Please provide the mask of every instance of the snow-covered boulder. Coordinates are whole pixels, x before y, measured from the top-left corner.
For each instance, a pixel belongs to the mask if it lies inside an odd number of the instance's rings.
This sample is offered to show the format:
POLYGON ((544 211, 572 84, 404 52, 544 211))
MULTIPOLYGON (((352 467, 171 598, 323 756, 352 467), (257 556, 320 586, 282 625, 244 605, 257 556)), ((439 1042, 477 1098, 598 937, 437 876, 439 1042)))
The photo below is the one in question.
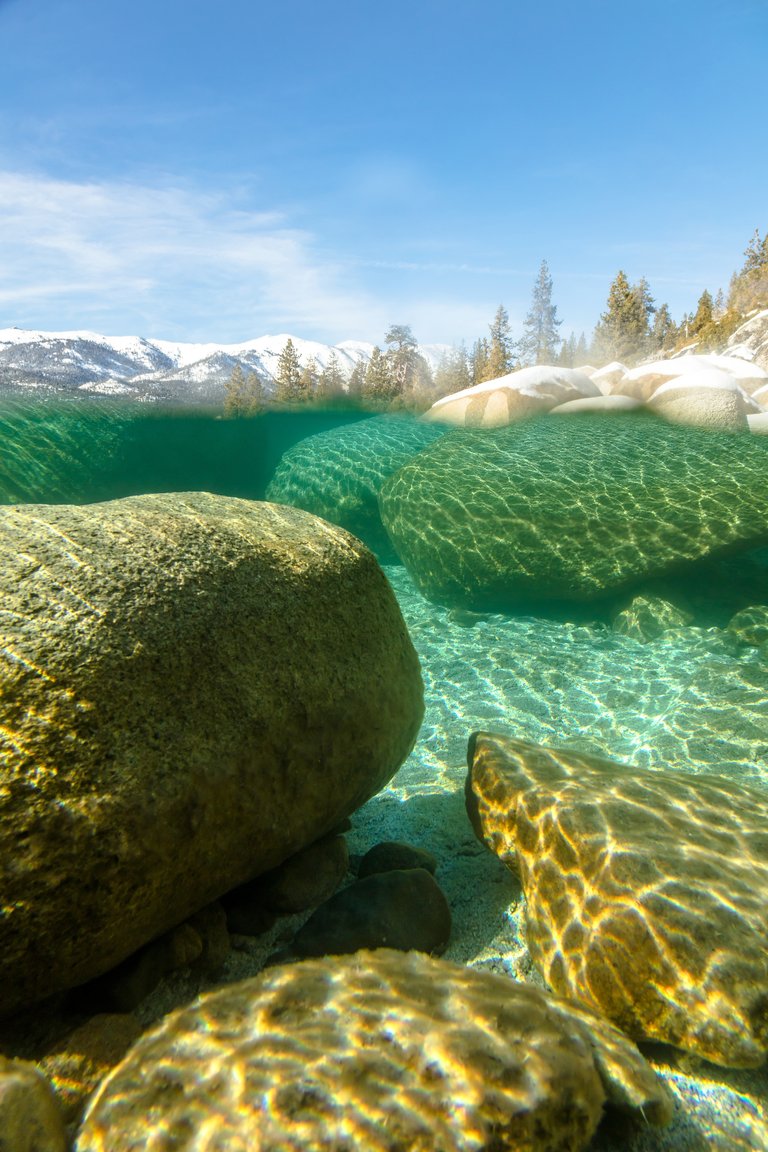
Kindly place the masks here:
POLYGON ((650 399, 659 387, 671 380, 685 378, 703 371, 715 371, 728 374, 744 392, 750 393, 768 383, 768 375, 760 368, 749 362, 738 357, 713 354, 690 354, 646 363, 627 371, 623 377, 610 387, 611 392, 631 396, 644 402, 650 399))
POLYGON ((423 415, 426 420, 470 427, 498 427, 545 412, 559 404, 578 398, 601 396, 600 390, 582 371, 549 365, 539 365, 521 369, 499 378, 476 385, 440 399, 423 415))
POLYGON ((748 318, 732 335, 728 341, 727 347, 729 356, 742 358, 754 366, 768 371, 768 309, 763 309, 748 318))
POLYGON ((756 414, 748 415, 747 420, 750 432, 763 435, 768 434, 768 411, 756 414))
POLYGON ((724 431, 748 431, 747 416, 757 414, 761 408, 739 385, 736 379, 727 372, 716 368, 701 368, 666 382, 657 388, 647 402, 647 407, 666 419, 674 422, 724 431))
POLYGON ((615 386, 624 378, 628 370, 625 365, 618 361, 613 361, 608 364, 596 370, 592 370, 589 374, 592 380, 604 394, 609 395, 615 390, 615 386))
POLYGON ((549 410, 550 415, 567 413, 584 412, 625 412, 643 407, 641 402, 628 396, 616 395, 601 395, 594 397, 585 397, 568 401, 549 410))

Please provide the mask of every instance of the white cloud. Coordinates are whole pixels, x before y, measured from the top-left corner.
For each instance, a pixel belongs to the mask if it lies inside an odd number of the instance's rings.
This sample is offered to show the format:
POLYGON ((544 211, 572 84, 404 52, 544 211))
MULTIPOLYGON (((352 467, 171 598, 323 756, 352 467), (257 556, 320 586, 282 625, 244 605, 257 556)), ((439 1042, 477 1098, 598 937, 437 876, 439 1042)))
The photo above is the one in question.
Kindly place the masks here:
POLYGON ((302 334, 369 335, 387 324, 386 310, 348 282, 349 271, 319 253, 312 235, 291 226, 279 213, 254 211, 240 206, 236 194, 212 194, 189 188, 116 183, 77 183, 0 170, 0 323, 43 328, 94 327, 102 331, 139 331, 143 334, 195 339, 240 340, 270 330, 294 330, 302 334))

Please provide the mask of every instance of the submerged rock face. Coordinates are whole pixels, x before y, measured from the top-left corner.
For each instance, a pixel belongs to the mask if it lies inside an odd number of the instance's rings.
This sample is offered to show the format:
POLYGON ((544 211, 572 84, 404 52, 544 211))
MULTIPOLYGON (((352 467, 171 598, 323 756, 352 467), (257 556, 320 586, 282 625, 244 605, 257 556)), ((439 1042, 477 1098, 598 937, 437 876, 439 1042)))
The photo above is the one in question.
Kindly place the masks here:
POLYGON ((653 576, 680 570, 707 556, 753 548, 768 540, 768 445, 762 439, 674 426, 646 414, 549 417, 498 429, 456 431, 415 457, 383 484, 380 499, 382 518, 398 552, 423 595, 440 603, 476 610, 503 610, 547 600, 590 601, 653 576))
POLYGON ((33 1064, 22 1060, 9 1060, 0 1054, 0 1147, 6 1152, 66 1152, 68 1146, 63 1117, 51 1085, 33 1064))
POLYGON ((694 619, 691 613, 661 597, 650 594, 641 594, 634 597, 629 605, 613 618, 613 630, 623 635, 632 637, 644 643, 652 641, 668 630, 688 626, 694 619))
POLYGON ((553 750, 500 735, 477 732, 470 740, 466 806, 478 836, 521 877, 526 900, 527 939, 532 958, 552 990, 601 1013, 634 1039, 648 1038, 675 1044, 717 1063, 741 1068, 762 1064, 768 1048, 768 802, 765 793, 718 776, 648 771, 587 755, 553 750))
POLYGON ((338 824, 393 776, 415 741, 423 710, 420 667, 394 596, 372 553, 347 533, 299 510, 200 493, 133 497, 91 506, 29 506, 0 509, 0 582, 4 609, 0 639, 0 891, 0 1008, 2 1012, 90 979, 236 885, 275 866, 338 824))
POLYGON ((124 1152, 144 1146, 173 1147, 179 1152, 244 1152, 249 1149, 307 1152, 321 1148, 366 1152, 479 1152, 483 1149, 574 1152, 588 1144, 607 1101, 659 1125, 670 1120, 670 1095, 631 1043, 595 1015, 499 975, 465 968, 419 955, 380 950, 283 966, 200 998, 197 1004, 173 1014, 137 1044, 99 1090, 88 1111, 76 1145, 78 1152, 124 1152))
POLYGON ((267 489, 267 500, 302 508, 350 531, 387 560, 395 560, 389 538, 381 523, 378 505, 378 494, 384 480, 419 452, 441 437, 446 430, 408 418, 378 416, 309 437, 290 448, 283 456, 267 489))

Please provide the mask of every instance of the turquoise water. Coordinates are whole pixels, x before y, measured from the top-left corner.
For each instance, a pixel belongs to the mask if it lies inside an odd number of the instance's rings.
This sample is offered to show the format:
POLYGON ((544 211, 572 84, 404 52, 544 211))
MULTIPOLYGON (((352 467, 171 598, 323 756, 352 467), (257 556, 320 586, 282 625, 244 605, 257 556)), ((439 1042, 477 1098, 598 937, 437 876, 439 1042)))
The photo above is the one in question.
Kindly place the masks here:
MULTIPOLYGON (((611 625, 611 615, 631 600, 631 593, 586 604, 524 606, 514 613, 472 612, 430 601, 388 546, 378 548, 421 660, 426 689, 426 718, 418 746, 392 786, 395 791, 457 789, 464 775, 467 736, 476 728, 507 731, 520 738, 615 757, 643 767, 717 771, 763 782, 768 764, 768 665, 765 649, 737 643, 724 625, 743 604, 768 602, 768 567, 747 550, 726 568, 696 568, 693 581, 685 572, 671 592, 683 592, 693 601, 692 624, 670 628, 646 643, 620 633, 611 625)), ((151 491, 202 490, 249 498, 285 500, 326 516, 376 545, 385 537, 377 508, 377 494, 392 473, 445 432, 408 419, 367 418, 359 412, 316 411, 270 413, 251 420, 222 420, 217 413, 166 411, 116 403, 17 404, 0 407, 0 502, 86 503, 151 491)), ((488 534, 499 530, 489 519, 488 534)))
MULTIPOLYGON (((380 838, 411 839, 434 851, 440 863, 439 877, 453 907, 455 932, 447 957, 535 980, 525 948, 520 887, 514 877, 477 842, 464 812, 467 737, 478 728, 506 732, 525 740, 607 756, 658 771, 715 772, 763 786, 768 778, 768 654, 765 647, 741 643, 726 627, 731 614, 748 603, 768 603, 764 556, 752 552, 749 547, 719 567, 699 568, 693 581, 684 573, 663 590, 673 597, 685 591, 692 620, 644 641, 622 633, 612 624, 615 613, 630 602, 638 587, 589 605, 525 606, 506 612, 479 611, 427 599, 413 575, 382 548, 380 556, 420 658, 425 685, 425 718, 415 749, 392 782, 366 806, 350 836, 352 850, 364 850, 380 838)), ((8 404, 0 412, 0 502, 91 502, 151 491, 204 490, 254 499, 275 498, 274 477, 290 473, 291 501, 336 519, 376 545, 382 538, 375 495, 401 457, 391 453, 391 425, 387 425, 387 460, 379 467, 375 423, 362 424, 360 412, 273 413, 253 420, 226 421, 211 413, 165 412, 118 405, 74 403, 60 406, 8 404), (316 466, 312 461, 312 446, 319 443, 316 466)), ((693 1061, 690 1070, 668 1072, 686 1110, 669 1131, 637 1136, 631 1148, 768 1148, 766 1072, 740 1073, 707 1070, 693 1061)), ((406 454, 420 452, 422 432, 410 429, 406 454)))
POLYGON ((169 409, 113 402, 24 403, 19 401, 0 403, 0 503, 86 503, 151 492, 201 490, 252 499, 263 499, 268 482, 286 449, 309 436, 362 419, 362 413, 312 410, 299 414, 274 412, 249 420, 224 420, 217 411, 169 409))

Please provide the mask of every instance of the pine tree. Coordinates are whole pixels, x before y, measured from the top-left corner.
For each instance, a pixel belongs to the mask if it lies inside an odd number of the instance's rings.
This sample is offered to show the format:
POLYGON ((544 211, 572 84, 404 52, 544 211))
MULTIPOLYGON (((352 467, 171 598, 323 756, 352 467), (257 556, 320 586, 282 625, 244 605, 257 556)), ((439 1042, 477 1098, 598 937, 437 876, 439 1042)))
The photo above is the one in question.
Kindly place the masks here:
POLYGON ((387 350, 385 354, 392 380, 394 384, 394 394, 403 395, 411 386, 416 372, 417 344, 410 327, 406 325, 391 325, 385 335, 384 341, 387 346, 387 350))
POLYGON ((317 386, 317 399, 319 403, 326 403, 338 401, 344 394, 345 376, 337 354, 334 349, 330 355, 327 363, 320 374, 317 386))
POLYGON ((755 229, 753 236, 747 248, 744 253, 745 257, 745 262, 742 269, 742 273, 749 273, 764 266, 768 255, 768 232, 765 238, 761 238, 759 230, 755 229))
POLYGON ((255 372, 249 372, 246 378, 241 364, 237 362, 234 366, 230 377, 225 383, 224 416, 229 417, 253 416, 264 408, 263 387, 261 381, 255 372))
POLYGON ((364 390, 366 369, 366 362, 361 358, 355 362, 349 377, 347 395, 352 400, 359 400, 362 395, 364 390))
POLYGON ((656 311, 654 299, 651 294, 648 282, 646 277, 642 277, 632 288, 636 308, 635 319, 641 352, 647 351, 652 323, 652 318, 656 311))
POLYGON ((490 352, 490 348, 488 340, 484 337, 479 337, 474 344, 470 356, 470 372, 472 385, 479 383, 488 378, 486 375, 486 368, 488 363, 490 352))
POLYGON ((768 231, 763 239, 757 228, 744 254, 745 260, 741 269, 731 277, 728 299, 728 309, 743 313, 759 307, 768 307, 768 231))
POLYGON ((713 322, 713 300, 709 291, 705 289, 702 293, 698 301, 696 311, 690 323, 689 330, 691 335, 696 335, 713 322))
POLYGON ((490 336, 487 358, 480 381, 493 380, 508 374, 513 368, 515 361, 514 350, 515 346, 511 334, 508 314, 504 306, 500 305, 489 328, 490 336))
POLYGON ((557 364, 562 367, 571 368, 575 366, 577 343, 575 333, 571 332, 568 338, 562 340, 560 351, 557 358, 557 364))
POLYGON ((554 363, 558 355, 558 348, 561 342, 557 331, 561 323, 557 316, 557 307, 552 304, 552 280, 546 261, 543 259, 533 290, 531 307, 525 319, 523 335, 519 343, 520 359, 523 364, 541 364, 554 363))
POLYGON ((631 286, 624 271, 619 271, 610 287, 606 310, 601 316, 595 330, 592 346, 592 354, 603 363, 615 360, 631 362, 640 358, 648 350, 650 338, 649 320, 654 308, 647 282, 643 277, 636 285, 631 286))
POLYGON ((393 384, 392 401, 395 406, 400 406, 422 408, 428 405, 432 386, 432 374, 428 363, 418 350, 418 345, 409 326, 405 325, 391 325, 384 336, 387 347, 385 357, 393 384))
POLYGON ((725 299, 722 287, 718 289, 714 304, 713 312, 715 320, 719 321, 724 316, 726 309, 725 299))
POLYGON ((472 383, 469 358, 466 349, 463 344, 452 348, 443 355, 435 371, 433 395, 434 400, 454 393, 470 387, 472 383))
POLYGON ((397 384, 392 375, 390 365, 377 344, 372 351, 365 373, 362 395, 366 403, 376 406, 386 406, 397 392, 397 384))
POLYGON ((301 371, 298 387, 298 396, 295 398, 307 401, 316 398, 319 382, 319 376, 316 358, 312 357, 307 363, 301 371))
POLYGON ((576 344, 573 362, 573 367, 580 367, 588 364, 590 359, 589 348, 585 333, 582 331, 576 344))
POLYGON ((293 403, 306 397, 302 383, 302 371, 297 351, 291 338, 289 337, 279 357, 275 377, 276 386, 275 399, 282 403, 293 403))
POLYGON ((236 361, 229 378, 224 385, 225 396, 224 403, 224 415, 230 417, 243 415, 245 378, 242 365, 236 361))
POLYGON ((656 310, 650 335, 650 350, 654 352, 671 350, 674 346, 678 330, 672 318, 667 304, 663 303, 656 310))

